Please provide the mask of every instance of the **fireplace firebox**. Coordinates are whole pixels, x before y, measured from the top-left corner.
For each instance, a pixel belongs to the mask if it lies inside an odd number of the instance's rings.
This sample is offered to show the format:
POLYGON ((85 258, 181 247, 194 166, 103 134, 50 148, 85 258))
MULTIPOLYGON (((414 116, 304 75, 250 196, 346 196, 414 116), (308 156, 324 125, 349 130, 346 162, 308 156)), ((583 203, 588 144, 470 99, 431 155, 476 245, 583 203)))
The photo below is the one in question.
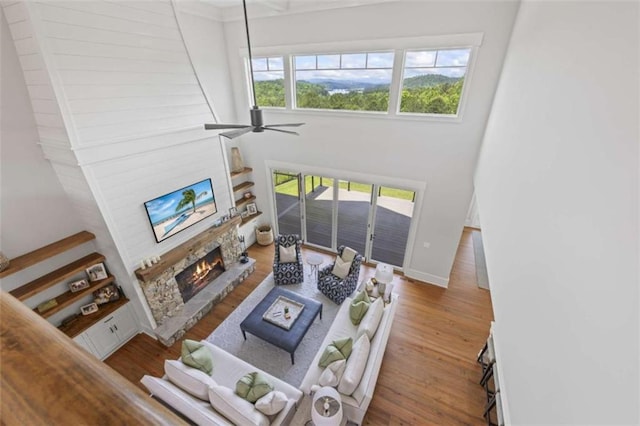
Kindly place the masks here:
POLYGON ((204 288, 225 271, 224 263, 220 247, 217 247, 175 276, 180 292, 185 303, 193 297, 204 288))

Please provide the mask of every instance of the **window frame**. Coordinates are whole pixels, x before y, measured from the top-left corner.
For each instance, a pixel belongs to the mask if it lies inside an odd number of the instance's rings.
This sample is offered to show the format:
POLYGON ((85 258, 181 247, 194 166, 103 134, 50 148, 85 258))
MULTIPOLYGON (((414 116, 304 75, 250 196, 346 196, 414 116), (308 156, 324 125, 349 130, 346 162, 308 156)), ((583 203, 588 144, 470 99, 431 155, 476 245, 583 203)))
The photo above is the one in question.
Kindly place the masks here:
MULTIPOLYGON (((483 42, 484 32, 458 34, 363 40, 331 42, 299 45, 283 45, 253 48, 254 57, 283 57, 285 92, 285 107, 260 106, 261 108, 289 114, 314 115, 332 117, 375 117, 379 119, 418 121, 461 122, 464 118, 479 49, 483 42), (394 58, 387 111, 344 110, 299 108, 295 104, 296 99, 294 67, 294 56, 309 56, 338 54, 387 52, 394 51, 394 58), (453 50, 456 49, 470 49, 465 78, 456 115, 416 113, 400 113, 401 91, 406 51, 453 50)), ((246 70, 245 87, 249 87, 249 99, 252 95, 249 81, 248 52, 247 48, 239 48, 239 55, 244 61, 246 70)))

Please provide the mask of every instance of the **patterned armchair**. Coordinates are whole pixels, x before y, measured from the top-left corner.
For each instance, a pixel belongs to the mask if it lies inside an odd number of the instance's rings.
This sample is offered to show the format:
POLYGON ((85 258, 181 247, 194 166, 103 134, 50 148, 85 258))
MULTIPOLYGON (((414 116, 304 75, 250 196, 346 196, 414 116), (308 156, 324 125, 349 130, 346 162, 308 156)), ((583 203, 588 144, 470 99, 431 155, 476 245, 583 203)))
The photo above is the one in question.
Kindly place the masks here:
POLYGON ((276 285, 296 284, 304 281, 303 263, 301 253, 301 242, 299 235, 295 234, 288 235, 278 235, 275 240, 275 252, 273 268, 274 281, 276 285), (296 258, 296 262, 284 263, 280 263, 280 246, 285 247, 289 247, 295 245, 296 258))
MULTIPOLYGON (((360 272, 360 268, 363 258, 359 253, 353 258, 348 274, 343 280, 331 273, 335 263, 333 263, 323 268, 319 273, 318 282, 317 287, 322 293, 337 304, 341 304, 349 295, 353 293, 357 286, 360 272)), ((345 246, 338 247, 338 256, 342 256, 345 246)))

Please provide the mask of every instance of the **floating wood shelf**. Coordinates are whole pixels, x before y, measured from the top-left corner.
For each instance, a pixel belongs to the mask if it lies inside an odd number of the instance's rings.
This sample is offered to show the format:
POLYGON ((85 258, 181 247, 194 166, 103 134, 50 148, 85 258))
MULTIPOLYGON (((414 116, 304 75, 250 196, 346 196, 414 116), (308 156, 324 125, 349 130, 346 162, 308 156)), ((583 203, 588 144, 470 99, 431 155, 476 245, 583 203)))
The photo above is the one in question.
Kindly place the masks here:
POLYGON ((90 287, 77 292, 68 291, 56 297, 55 299, 58 304, 54 307, 46 311, 41 313, 36 309, 33 310, 43 318, 47 318, 72 304, 76 301, 93 292, 114 282, 115 278, 111 275, 105 279, 94 282, 90 287))
POLYGON ((234 193, 240 191, 248 189, 254 186, 255 184, 254 182, 248 181, 247 181, 234 186, 233 187, 233 191, 234 193))
POLYGON ((105 258, 103 255, 94 252, 86 256, 47 274, 22 286, 10 291, 10 294, 22 301, 23 301, 82 271, 88 267, 97 263, 104 262, 105 258))
POLYGON ((253 169, 249 167, 245 167, 242 171, 232 172, 231 171, 230 176, 232 179, 240 176, 246 174, 250 173, 254 170, 253 169))
POLYGON ((115 311, 122 306, 129 302, 128 298, 122 297, 119 300, 101 305, 96 313, 90 314, 85 316, 81 315, 73 322, 65 326, 62 325, 57 328, 71 338, 72 338, 80 334, 99 321, 115 311))
POLYGON ((83 231, 43 247, 10 260, 10 266, 5 270, 0 273, 0 278, 10 275, 54 256, 62 253, 84 243, 95 239, 95 235, 87 231, 83 231))
POLYGON ((239 209, 245 205, 256 200, 256 197, 254 196, 249 197, 251 198, 244 198, 244 197, 240 199, 235 202, 237 208, 239 209))
POLYGON ((247 223, 253 219, 263 214, 263 212, 259 211, 255 214, 242 219, 242 221, 241 226, 247 223))
POLYGON ((223 234, 233 227, 238 225, 242 222, 240 216, 237 216, 217 227, 212 227, 186 242, 163 254, 159 262, 151 266, 144 269, 140 268, 135 271, 136 277, 143 282, 147 282, 153 280, 161 274, 168 268, 172 266, 181 259, 185 258, 190 253, 196 251, 207 242, 223 234))

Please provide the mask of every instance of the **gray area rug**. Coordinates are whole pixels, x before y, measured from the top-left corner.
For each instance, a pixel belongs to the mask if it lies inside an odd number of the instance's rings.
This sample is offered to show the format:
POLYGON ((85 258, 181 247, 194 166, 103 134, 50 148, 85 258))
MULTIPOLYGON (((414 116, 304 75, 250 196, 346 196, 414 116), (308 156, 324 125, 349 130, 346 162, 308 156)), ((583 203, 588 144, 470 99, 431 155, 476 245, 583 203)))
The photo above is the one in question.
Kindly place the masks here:
POLYGON ((472 234, 476 271, 477 283, 479 287, 489 290, 489 282, 486 263, 481 232, 479 231, 473 231, 472 234))
POLYGON ((240 324, 253 309, 266 295, 274 286, 273 276, 270 274, 229 316, 206 340, 266 372, 296 387, 300 385, 310 364, 315 356, 335 317, 340 306, 323 295, 309 280, 305 273, 305 282, 301 284, 282 286, 284 288, 297 293, 305 297, 319 301, 323 304, 323 318, 317 317, 295 352, 295 364, 292 365, 289 353, 270 344, 257 337, 247 333, 247 341, 243 339, 240 324))

